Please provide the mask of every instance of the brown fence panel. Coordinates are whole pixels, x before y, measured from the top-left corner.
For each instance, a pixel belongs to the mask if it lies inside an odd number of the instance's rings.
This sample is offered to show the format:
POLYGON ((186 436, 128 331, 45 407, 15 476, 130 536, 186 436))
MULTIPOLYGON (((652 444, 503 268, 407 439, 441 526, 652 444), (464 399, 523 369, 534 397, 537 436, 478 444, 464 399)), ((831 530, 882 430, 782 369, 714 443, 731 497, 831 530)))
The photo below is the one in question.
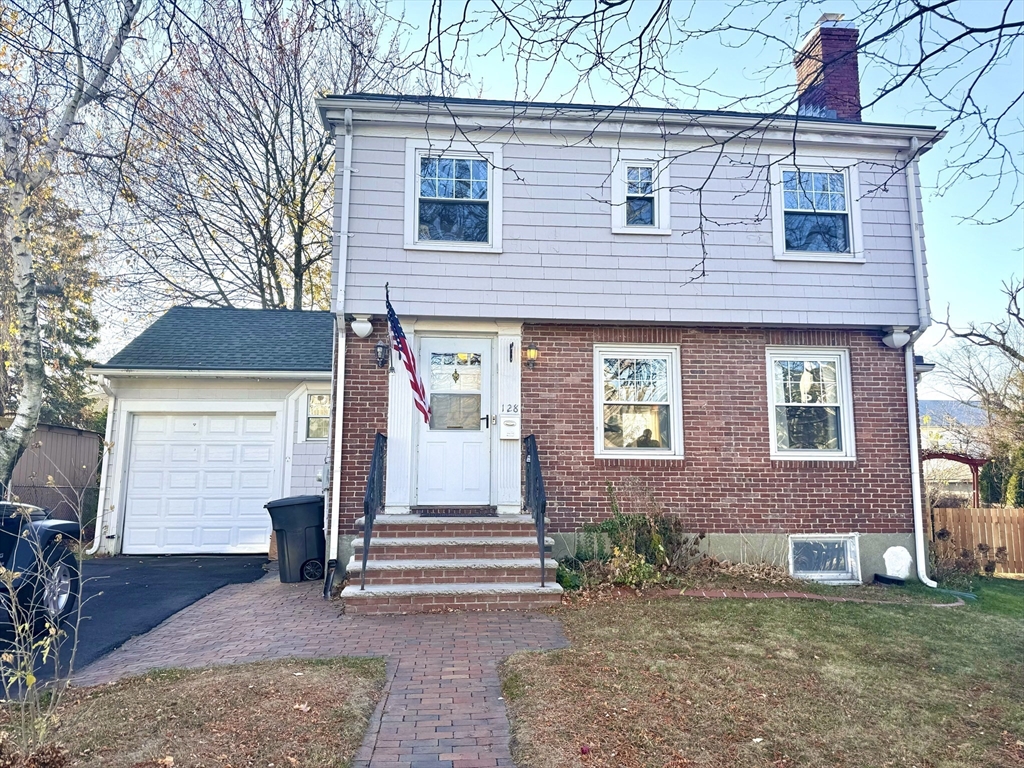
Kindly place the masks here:
POLYGON ((957 547, 977 552, 977 546, 982 543, 989 545, 993 554, 999 547, 1005 547, 1007 552, 1007 564, 997 566, 997 572, 1024 573, 1024 509, 1000 508, 935 508, 929 520, 929 535, 934 540, 936 532, 944 528, 950 532, 957 547))

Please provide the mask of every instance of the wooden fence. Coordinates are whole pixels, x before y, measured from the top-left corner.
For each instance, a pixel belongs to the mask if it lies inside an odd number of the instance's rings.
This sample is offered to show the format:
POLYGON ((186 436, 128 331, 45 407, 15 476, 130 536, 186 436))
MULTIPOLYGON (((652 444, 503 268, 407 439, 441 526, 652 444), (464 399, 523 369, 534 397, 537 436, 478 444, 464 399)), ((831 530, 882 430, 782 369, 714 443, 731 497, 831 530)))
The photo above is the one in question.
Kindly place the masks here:
POLYGON ((1024 509, 991 507, 993 508, 933 508, 930 518, 930 537, 934 541, 936 532, 945 529, 949 531, 957 548, 969 549, 977 554, 977 544, 986 544, 992 549, 988 557, 992 558, 999 547, 1006 547, 1008 561, 1005 566, 1001 564, 997 567, 997 572, 1024 573, 1024 509))

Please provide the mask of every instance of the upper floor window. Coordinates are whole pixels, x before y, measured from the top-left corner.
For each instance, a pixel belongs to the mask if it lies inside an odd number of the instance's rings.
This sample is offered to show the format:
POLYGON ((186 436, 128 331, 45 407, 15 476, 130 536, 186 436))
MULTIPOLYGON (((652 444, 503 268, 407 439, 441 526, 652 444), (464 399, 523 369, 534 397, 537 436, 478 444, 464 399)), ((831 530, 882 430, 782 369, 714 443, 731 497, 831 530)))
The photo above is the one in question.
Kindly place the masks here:
POLYGON ((682 455, 681 414, 681 373, 678 348, 667 346, 638 346, 598 345, 595 349, 595 447, 597 456, 644 457, 670 457, 682 455))
POLYGON ((612 202, 612 229, 614 233, 662 235, 671 234, 670 213, 670 163, 666 160, 648 156, 634 151, 613 150, 612 202))
POLYGON ((486 243, 489 238, 489 202, 488 198, 489 170, 487 160, 425 155, 420 157, 419 170, 418 236, 419 242, 432 241, 448 241, 486 243))
POLYGON ((854 459, 853 420, 848 354, 845 349, 768 348, 769 409, 772 437, 771 452, 772 458, 823 459, 854 459))
POLYGON ((850 253, 850 243, 849 208, 845 174, 840 172, 794 170, 783 170, 783 202, 786 251, 829 253, 850 253))
POLYGON ((654 177, 656 170, 655 166, 649 164, 639 165, 626 165, 626 226, 655 226, 656 221, 655 210, 654 177))
POLYGON ((787 259, 840 261, 862 261, 859 212, 857 199, 858 177, 855 166, 824 164, 811 166, 772 166, 773 243, 776 258, 787 259))
POLYGON ((433 146, 427 141, 409 140, 407 144, 406 247, 440 250, 460 250, 494 252, 500 251, 501 220, 500 147, 492 145, 447 142, 433 146))

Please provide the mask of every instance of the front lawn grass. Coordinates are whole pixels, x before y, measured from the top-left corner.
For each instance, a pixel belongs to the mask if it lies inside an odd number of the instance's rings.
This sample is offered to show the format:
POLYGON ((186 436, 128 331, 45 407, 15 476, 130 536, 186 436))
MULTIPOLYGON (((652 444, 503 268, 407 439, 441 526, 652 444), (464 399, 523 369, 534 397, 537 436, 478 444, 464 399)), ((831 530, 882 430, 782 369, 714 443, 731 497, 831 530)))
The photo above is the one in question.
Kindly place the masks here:
MULTIPOLYGON (((978 604, 956 609, 937 609, 919 605, 884 606, 797 600, 707 600, 680 598, 595 603, 560 611, 571 646, 563 651, 515 654, 502 666, 503 684, 512 722, 514 752, 521 768, 588 766, 663 768, 744 766, 852 768, 898 766, 928 768, 1024 766, 1024 632, 1024 583, 983 579, 978 604)), ((933 601, 946 602, 949 596, 932 594, 933 601)))
POLYGON ((59 709, 60 722, 53 739, 67 750, 68 766, 128 768, 136 765, 216 768, 251 766, 330 768, 348 765, 358 747, 383 686, 385 671, 384 659, 340 658, 325 660, 289 660, 191 670, 163 670, 100 687, 69 690, 59 709))

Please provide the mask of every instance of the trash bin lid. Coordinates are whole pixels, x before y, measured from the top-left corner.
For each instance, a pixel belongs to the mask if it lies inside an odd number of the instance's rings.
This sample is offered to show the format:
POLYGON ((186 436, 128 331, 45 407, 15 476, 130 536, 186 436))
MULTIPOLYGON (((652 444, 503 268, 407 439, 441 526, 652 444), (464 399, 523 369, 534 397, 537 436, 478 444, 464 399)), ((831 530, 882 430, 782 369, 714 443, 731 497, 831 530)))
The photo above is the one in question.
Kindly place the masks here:
POLYGON ((300 495, 298 496, 289 497, 269 501, 264 505, 266 509, 270 509, 285 506, 299 506, 307 504, 314 504, 323 503, 323 496, 317 495, 300 495))

